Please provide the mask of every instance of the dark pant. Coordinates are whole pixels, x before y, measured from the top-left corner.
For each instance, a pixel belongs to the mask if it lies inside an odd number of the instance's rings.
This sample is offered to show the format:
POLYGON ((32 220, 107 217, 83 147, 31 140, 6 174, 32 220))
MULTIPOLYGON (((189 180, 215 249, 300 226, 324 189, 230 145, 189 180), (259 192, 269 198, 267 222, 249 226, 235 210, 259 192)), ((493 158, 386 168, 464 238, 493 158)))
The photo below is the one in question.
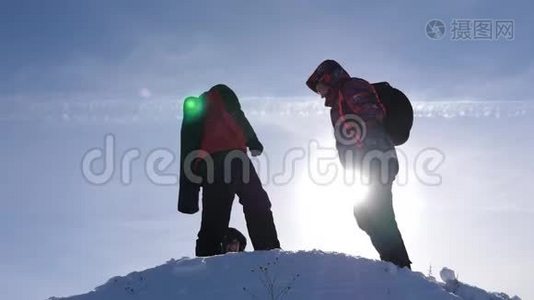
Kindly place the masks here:
MULTIPOLYGON (((204 176, 202 199, 202 221, 196 245, 196 256, 210 256, 222 253, 221 242, 229 225, 233 200, 236 194, 242 205, 248 231, 254 250, 267 250, 280 248, 269 199, 253 166, 246 154, 239 155, 228 163, 227 153, 213 154, 213 180, 209 180, 209 176, 204 176)), ((209 172, 208 168, 204 168, 204 172, 209 172)))
POLYGON ((382 260, 391 262, 401 267, 410 267, 410 261, 402 238, 396 222, 392 202, 391 184, 387 185, 373 185, 370 187, 369 194, 365 202, 355 207, 354 212, 359 227, 369 235, 373 245, 378 252, 382 260))
POLYGON ((381 260, 391 262, 401 267, 410 267, 411 262, 409 258, 400 232, 396 223, 392 200, 392 183, 398 171, 398 163, 395 157, 389 161, 389 166, 386 171, 389 173, 385 182, 380 176, 382 171, 380 164, 373 164, 369 170, 370 183, 369 184, 369 194, 364 202, 354 207, 354 215, 359 227, 366 232, 369 236, 373 245, 380 255, 381 260))

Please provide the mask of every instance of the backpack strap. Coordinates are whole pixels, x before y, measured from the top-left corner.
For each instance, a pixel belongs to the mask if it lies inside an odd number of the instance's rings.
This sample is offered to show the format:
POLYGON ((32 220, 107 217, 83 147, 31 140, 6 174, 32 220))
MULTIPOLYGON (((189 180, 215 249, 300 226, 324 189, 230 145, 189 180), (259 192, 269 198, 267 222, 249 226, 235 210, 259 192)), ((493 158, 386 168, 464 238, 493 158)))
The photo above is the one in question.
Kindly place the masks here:
MULTIPOLYGON (((336 123, 340 121, 342 122, 343 130, 346 132, 350 132, 350 128, 348 123, 344 121, 346 121, 345 114, 343 111, 343 105, 344 97, 342 92, 343 82, 339 87, 338 91, 337 104, 337 108, 339 115, 340 120, 336 121, 336 123)), ((355 137, 355 144, 357 148, 363 148, 363 142, 360 138, 356 139, 355 137)))

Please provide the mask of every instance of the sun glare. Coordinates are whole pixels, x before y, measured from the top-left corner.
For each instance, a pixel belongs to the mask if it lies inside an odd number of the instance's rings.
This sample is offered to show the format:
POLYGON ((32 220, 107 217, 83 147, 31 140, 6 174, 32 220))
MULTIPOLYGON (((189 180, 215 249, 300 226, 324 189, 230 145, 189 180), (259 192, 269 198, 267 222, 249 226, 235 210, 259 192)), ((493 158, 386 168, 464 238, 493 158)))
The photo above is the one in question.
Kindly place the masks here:
POLYGON ((340 180, 336 180, 330 184, 322 185, 314 183, 311 179, 306 177, 300 179, 296 196, 299 202, 299 229, 303 248, 308 249, 318 249, 363 255, 361 249, 359 249, 358 244, 362 244, 366 237, 358 232, 357 225, 353 215, 353 211, 354 205, 360 205, 367 193, 367 187, 355 183, 349 185, 340 180))
MULTIPOLYGON (((355 205, 365 205, 365 199, 369 188, 357 181, 347 185, 342 178, 326 185, 315 184, 310 178, 305 177, 300 179, 296 196, 298 201, 300 242, 303 248, 342 252, 357 255, 376 258, 376 254, 366 234, 358 228, 353 212, 355 205)), ((416 234, 412 231, 417 225, 417 218, 413 216, 419 214, 421 208, 413 188, 404 186, 393 188, 395 210, 400 229, 404 236, 412 237, 416 234)))

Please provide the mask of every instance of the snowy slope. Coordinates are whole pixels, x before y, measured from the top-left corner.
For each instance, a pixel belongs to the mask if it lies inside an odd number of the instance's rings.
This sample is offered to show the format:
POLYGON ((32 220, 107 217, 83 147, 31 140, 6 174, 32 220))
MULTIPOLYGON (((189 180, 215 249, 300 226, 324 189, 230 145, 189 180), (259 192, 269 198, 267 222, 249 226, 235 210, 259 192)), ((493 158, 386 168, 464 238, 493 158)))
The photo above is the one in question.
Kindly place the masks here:
POLYGON ((398 268, 391 264, 337 253, 327 253, 319 251, 304 252, 266 251, 244 253, 236 253, 206 258, 185 258, 170 261, 163 265, 140 272, 134 272, 126 276, 112 278, 105 284, 86 294, 65 298, 49 298, 53 299, 86 300, 125 300, 134 299, 161 300, 194 299, 375 299, 407 299, 411 300, 424 299, 444 300, 449 299, 519 299, 518 297, 510 298, 504 294, 491 294, 479 289, 462 284, 455 280, 453 271, 445 269, 440 273, 447 283, 438 283, 418 273, 398 268))

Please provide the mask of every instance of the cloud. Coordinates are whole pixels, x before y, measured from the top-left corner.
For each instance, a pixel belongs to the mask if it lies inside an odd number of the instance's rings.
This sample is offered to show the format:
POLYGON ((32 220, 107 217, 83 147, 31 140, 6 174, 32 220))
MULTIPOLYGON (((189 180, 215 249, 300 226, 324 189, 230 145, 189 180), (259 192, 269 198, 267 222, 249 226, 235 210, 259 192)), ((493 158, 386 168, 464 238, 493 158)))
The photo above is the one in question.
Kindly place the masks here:
MULTIPOLYGON (((89 124, 146 122, 164 123, 175 122, 181 119, 181 101, 177 99, 158 99, 152 98, 149 102, 138 99, 113 99, 70 101, 45 101, 38 103, 30 103, 20 100, 4 101, 5 108, 0 114, 0 121, 42 121, 89 124)), ((534 102, 530 101, 412 101, 415 118, 507 118, 530 117, 534 111, 534 102)), ((300 118, 327 117, 328 111, 320 100, 307 98, 289 97, 284 98, 276 97, 254 97, 242 99, 242 104, 244 112, 252 118, 261 118, 267 120, 278 120, 285 118, 300 118)))
POLYGON ((151 98, 152 94, 150 90, 147 88, 141 88, 139 91, 139 96, 142 98, 147 99, 151 98))

